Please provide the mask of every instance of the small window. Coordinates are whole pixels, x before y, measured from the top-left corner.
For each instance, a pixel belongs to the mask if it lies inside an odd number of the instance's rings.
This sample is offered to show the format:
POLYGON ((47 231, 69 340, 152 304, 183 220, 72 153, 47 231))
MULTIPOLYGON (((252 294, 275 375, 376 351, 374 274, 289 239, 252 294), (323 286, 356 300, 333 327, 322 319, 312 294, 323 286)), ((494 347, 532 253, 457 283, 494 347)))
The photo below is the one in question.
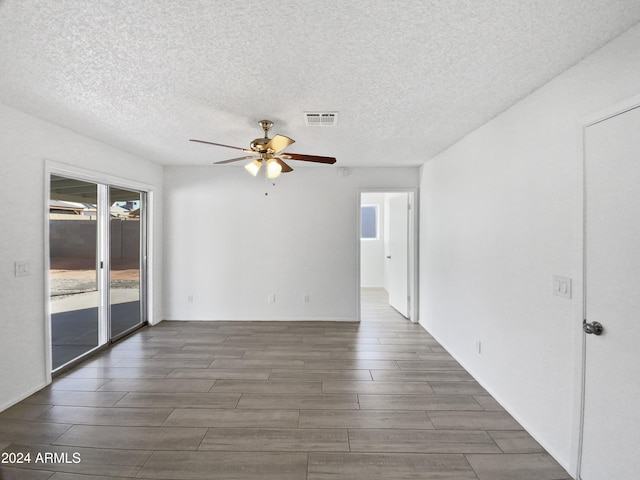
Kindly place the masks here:
POLYGON ((364 204, 361 208, 361 239, 368 239, 373 240, 378 239, 378 205, 368 206, 364 206, 364 204))

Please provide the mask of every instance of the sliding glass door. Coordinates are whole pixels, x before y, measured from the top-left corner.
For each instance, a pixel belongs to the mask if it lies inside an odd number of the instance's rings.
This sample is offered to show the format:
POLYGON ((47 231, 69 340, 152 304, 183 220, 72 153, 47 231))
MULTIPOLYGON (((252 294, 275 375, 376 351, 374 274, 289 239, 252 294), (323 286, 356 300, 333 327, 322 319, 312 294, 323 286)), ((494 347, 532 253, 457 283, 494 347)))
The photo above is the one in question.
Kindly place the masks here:
POLYGON ((98 185, 53 175, 51 179, 51 192, 49 206, 50 291, 52 362, 54 370, 97 347, 100 343, 99 334, 99 313, 100 299, 98 285, 99 280, 98 241, 98 185))
POLYGON ((123 189, 111 186, 109 190, 110 214, 109 227, 110 241, 110 333, 111 339, 117 338, 143 322, 143 308, 141 295, 142 263, 144 256, 144 198, 143 193, 123 189))
POLYGON ((146 206, 146 193, 138 191, 56 175, 50 176, 49 225, 51 338, 52 367, 54 371, 83 356, 100 346, 116 340, 145 323, 146 206))

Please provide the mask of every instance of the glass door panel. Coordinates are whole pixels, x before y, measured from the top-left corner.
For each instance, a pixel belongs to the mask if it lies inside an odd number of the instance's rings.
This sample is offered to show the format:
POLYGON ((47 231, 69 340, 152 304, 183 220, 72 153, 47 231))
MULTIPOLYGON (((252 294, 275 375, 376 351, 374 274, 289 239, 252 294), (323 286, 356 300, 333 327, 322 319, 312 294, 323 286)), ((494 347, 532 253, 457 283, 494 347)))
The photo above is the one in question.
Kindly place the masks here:
POLYGON ((144 215, 143 195, 139 192, 113 187, 109 187, 110 209, 109 229, 110 235, 110 324, 111 340, 127 332, 144 322, 141 293, 141 275, 144 215))
POLYGON ((98 189, 96 184, 68 178, 52 175, 50 181, 49 220, 51 333, 52 343, 52 366, 53 371, 93 349, 99 345, 99 329, 98 258, 98 189))

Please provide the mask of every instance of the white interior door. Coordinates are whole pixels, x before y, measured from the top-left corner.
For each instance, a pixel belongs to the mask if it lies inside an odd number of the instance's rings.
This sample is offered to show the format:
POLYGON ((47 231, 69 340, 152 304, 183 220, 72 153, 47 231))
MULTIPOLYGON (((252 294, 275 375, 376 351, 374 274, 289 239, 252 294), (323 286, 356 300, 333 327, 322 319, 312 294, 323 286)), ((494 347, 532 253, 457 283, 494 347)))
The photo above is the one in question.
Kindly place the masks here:
POLYGON ((624 480, 638 477, 640 470, 640 411, 637 404, 640 394, 640 330, 638 322, 640 315, 640 137, 640 107, 585 128, 585 184, 586 192, 585 267, 586 321, 593 326, 596 321, 604 327, 601 335, 586 334, 585 387, 581 476, 582 480, 624 480))
POLYGON ((388 288, 390 305, 405 317, 409 316, 408 283, 408 243, 409 239, 408 230, 408 194, 402 193, 393 196, 389 199, 388 222, 389 227, 387 260, 388 264, 388 288))

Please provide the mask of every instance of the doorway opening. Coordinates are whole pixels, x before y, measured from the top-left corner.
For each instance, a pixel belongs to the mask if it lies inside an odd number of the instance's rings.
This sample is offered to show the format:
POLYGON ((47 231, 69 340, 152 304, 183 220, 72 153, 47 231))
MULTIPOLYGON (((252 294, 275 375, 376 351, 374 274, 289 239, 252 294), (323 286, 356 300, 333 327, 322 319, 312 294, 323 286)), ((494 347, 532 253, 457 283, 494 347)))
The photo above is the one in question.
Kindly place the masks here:
POLYGON ((416 189, 369 189, 360 191, 358 221, 359 283, 359 318, 376 316, 376 312, 392 310, 412 322, 417 323, 417 232, 416 189))

